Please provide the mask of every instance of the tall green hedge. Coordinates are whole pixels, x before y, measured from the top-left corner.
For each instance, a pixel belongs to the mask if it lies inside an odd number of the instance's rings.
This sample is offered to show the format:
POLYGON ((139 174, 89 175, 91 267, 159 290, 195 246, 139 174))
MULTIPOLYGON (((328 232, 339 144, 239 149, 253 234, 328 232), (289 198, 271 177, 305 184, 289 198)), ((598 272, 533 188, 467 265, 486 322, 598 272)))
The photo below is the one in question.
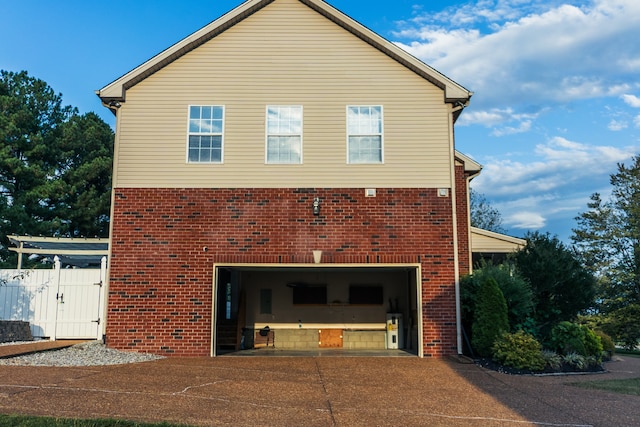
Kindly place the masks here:
POLYGON ((496 339, 506 332, 509 332, 509 325, 506 300, 496 281, 491 277, 487 277, 482 283, 478 293, 476 302, 474 320, 472 327, 472 345, 475 352, 482 357, 489 357, 492 353, 492 347, 496 339))

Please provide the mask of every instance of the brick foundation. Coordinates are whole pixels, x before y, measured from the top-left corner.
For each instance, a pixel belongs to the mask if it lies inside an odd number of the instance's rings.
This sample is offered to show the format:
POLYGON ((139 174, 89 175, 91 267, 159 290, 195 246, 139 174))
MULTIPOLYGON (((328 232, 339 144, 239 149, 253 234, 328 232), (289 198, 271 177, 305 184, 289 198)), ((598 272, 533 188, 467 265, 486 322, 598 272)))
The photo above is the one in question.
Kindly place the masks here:
MULTIPOLYGON (((420 263, 422 267, 422 310, 424 355, 434 357, 456 353, 456 321, 453 228, 451 197, 438 197, 436 189, 377 189, 377 197, 365 197, 364 189, 154 189, 117 188, 115 193, 110 271, 107 329, 107 344, 114 348, 186 356, 206 356, 210 354, 212 313, 212 264, 217 263, 313 263, 312 250, 323 250, 323 263, 420 263), (321 212, 317 217, 312 214, 312 204, 315 197, 320 199, 321 212)), ((459 249, 468 264, 468 244, 465 224, 459 249)))

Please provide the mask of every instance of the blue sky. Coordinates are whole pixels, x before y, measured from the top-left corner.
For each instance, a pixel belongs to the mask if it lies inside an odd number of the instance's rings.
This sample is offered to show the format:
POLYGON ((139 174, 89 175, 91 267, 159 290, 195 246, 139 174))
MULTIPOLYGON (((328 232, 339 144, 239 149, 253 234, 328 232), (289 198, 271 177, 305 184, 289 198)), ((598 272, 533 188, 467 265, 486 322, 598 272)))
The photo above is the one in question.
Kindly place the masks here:
MULTIPOLYGON (((577 215, 585 210, 590 195, 596 191, 608 196, 610 174, 615 173, 617 163, 628 162, 640 149, 640 2, 633 0, 534 1, 530 0, 425 1, 329 0, 330 4, 474 92, 470 106, 463 112, 456 129, 457 148, 483 165, 485 170, 471 185, 502 213, 505 230, 516 237, 533 230, 547 231, 567 241, 577 215)), ((85 0, 0 0, 0 70, 23 71, 43 80, 63 96, 64 103, 78 108, 82 114, 93 110, 112 126, 116 121, 101 104, 93 92, 240 4, 240 0, 190 0, 186 1, 134 0, 89 1, 85 0)))

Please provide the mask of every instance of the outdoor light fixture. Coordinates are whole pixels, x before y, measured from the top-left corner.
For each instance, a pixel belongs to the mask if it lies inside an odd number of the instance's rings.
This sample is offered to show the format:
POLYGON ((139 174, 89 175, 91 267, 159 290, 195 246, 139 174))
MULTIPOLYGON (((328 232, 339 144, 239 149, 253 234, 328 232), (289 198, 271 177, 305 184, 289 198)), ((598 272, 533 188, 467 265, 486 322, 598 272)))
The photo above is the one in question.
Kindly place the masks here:
POLYGON ((314 216, 318 216, 320 213, 320 199, 316 197, 313 202, 312 209, 313 214, 314 216))

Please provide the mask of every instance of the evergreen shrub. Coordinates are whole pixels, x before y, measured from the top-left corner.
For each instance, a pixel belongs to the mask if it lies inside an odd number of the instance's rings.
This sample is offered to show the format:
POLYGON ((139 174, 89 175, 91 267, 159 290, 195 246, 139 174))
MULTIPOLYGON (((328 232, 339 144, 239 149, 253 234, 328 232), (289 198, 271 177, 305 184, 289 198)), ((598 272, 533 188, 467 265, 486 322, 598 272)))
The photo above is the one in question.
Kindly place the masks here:
POLYGON ((522 331, 514 333, 506 333, 500 336, 495 342, 492 349, 493 352, 492 357, 494 361, 506 366, 512 367, 518 369, 526 369, 534 371, 539 371, 544 369, 547 363, 542 353, 542 346, 533 336, 522 331))
POLYGON ((496 339, 502 334, 509 331, 509 326, 506 301, 495 279, 488 277, 482 283, 477 296, 474 317, 474 322, 472 326, 472 344, 475 351, 482 357, 490 357, 492 353, 492 347, 496 339))

